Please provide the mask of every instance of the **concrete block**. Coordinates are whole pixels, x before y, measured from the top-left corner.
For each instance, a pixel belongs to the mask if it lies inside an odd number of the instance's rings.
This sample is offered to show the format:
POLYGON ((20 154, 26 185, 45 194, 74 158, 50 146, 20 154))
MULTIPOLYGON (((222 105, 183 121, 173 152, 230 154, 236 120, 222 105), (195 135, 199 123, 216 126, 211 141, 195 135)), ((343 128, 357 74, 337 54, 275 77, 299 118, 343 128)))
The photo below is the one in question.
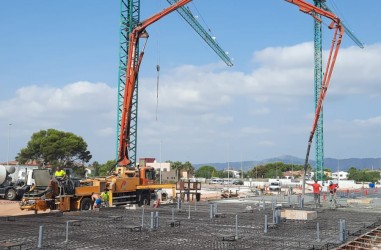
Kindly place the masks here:
POLYGON ((315 211, 296 210, 287 209, 281 211, 281 217, 283 218, 297 220, 313 220, 317 218, 317 212, 315 211))

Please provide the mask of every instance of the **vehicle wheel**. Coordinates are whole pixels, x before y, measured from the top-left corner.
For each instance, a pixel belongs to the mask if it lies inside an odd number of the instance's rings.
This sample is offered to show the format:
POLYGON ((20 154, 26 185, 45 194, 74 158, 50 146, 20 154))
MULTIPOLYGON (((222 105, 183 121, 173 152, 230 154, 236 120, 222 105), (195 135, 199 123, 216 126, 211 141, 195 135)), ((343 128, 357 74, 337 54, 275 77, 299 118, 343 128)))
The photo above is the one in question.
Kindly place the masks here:
POLYGON ((5 196, 7 200, 15 200, 17 196, 17 194, 15 190, 11 188, 12 189, 8 189, 6 193, 6 196, 5 196))
POLYGON ((85 197, 87 198, 82 199, 80 207, 80 210, 90 210, 92 205, 92 201, 91 198, 85 197))

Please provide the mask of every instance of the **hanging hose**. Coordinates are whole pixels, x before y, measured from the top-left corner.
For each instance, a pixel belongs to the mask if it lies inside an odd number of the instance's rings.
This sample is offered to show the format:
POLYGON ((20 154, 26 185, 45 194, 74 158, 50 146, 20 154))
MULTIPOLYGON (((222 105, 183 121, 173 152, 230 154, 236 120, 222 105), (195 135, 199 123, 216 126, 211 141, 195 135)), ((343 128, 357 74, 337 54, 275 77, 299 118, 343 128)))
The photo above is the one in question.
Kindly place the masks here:
POLYGON ((157 73, 157 91, 156 95, 157 99, 156 108, 156 119, 157 121, 158 108, 159 92, 159 80, 160 70, 160 66, 158 63, 156 67, 157 73))

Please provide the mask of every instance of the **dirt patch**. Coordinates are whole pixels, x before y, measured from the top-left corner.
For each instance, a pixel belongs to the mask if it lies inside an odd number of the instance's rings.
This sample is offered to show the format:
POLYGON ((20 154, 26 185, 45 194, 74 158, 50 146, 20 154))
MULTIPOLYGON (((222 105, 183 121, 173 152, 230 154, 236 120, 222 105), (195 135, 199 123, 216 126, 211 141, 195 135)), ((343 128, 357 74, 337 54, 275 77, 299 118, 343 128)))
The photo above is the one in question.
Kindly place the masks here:
MULTIPOLYGON (((12 201, 4 200, 0 200, 0 216, 16 216, 23 215, 34 214, 34 211, 30 211, 22 210, 19 208, 19 201, 12 201)), ((50 211, 48 210, 44 212, 38 212, 41 213, 45 213, 50 211)))

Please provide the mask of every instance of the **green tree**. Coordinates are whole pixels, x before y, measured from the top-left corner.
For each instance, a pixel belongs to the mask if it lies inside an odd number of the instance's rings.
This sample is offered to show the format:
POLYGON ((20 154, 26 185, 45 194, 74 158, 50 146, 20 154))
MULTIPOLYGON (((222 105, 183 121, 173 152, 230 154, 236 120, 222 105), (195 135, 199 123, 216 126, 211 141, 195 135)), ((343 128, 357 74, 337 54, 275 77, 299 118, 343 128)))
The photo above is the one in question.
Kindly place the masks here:
POLYGON ((171 169, 175 170, 176 172, 177 180, 179 181, 181 178, 181 172, 184 168, 183 163, 179 161, 175 161, 177 162, 170 162, 170 165, 171 169))
POLYGON ((380 178, 380 173, 376 171, 362 170, 357 170, 356 168, 352 167, 349 169, 348 170, 348 179, 354 180, 357 182, 378 182, 380 178))
POLYGON ((75 177, 77 177, 84 178, 86 175, 86 168, 83 166, 73 166, 72 169, 75 177))
POLYGON ((225 178, 226 177, 227 179, 227 173, 222 170, 218 170, 216 174, 217 176, 215 177, 221 178, 225 178))
POLYGON ((110 160, 105 163, 106 164, 101 164, 99 168, 99 176, 106 176, 110 174, 111 172, 115 170, 117 164, 116 160, 110 160))
POLYGON ((354 180, 358 179, 358 172, 356 168, 354 167, 350 167, 348 170, 348 179, 350 180, 354 180))
POLYGON ((187 173, 187 177, 189 178, 192 174, 193 176, 195 169, 189 161, 188 161, 184 163, 183 166, 183 171, 184 169, 187 173))
POLYGON ((27 144, 27 147, 21 149, 16 158, 21 164, 23 164, 29 161, 35 161, 42 165, 51 165, 54 167, 58 166, 71 167, 78 165, 84 165, 85 162, 89 162, 92 156, 87 149, 87 144, 82 137, 76 135, 70 132, 59 131, 54 129, 49 129, 47 130, 41 130, 33 134, 30 140, 27 144))
POLYGON ((202 166, 195 171, 195 175, 196 177, 207 178, 216 177, 217 175, 217 170, 212 166, 204 165, 206 166, 202 166))
MULTIPOLYGON (((250 177, 254 178, 258 177, 259 178, 263 178, 261 177, 267 178, 282 177, 284 172, 293 170, 294 171, 299 171, 304 169, 304 166, 302 165, 286 164, 282 162, 276 162, 274 163, 268 163, 264 165, 258 165, 253 168, 248 174, 250 177)), ((307 168, 310 172, 312 168, 309 164, 307 168)))

